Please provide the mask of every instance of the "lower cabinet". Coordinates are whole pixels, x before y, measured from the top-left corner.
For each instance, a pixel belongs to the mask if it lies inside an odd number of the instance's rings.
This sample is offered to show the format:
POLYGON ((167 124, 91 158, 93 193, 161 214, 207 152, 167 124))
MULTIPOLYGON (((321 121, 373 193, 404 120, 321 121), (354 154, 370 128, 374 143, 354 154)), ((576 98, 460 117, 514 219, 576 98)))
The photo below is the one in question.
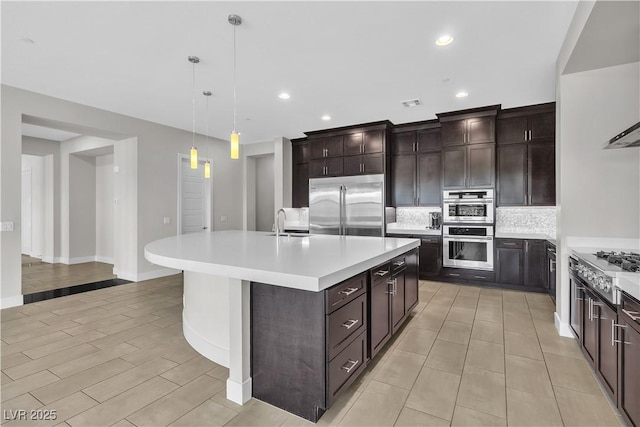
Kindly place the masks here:
POLYGON ((640 311, 640 302, 634 300, 623 294, 618 317, 617 338, 619 349, 619 384, 618 407, 621 413, 631 426, 640 426, 640 311))
POLYGON ((371 279, 370 306, 370 357, 373 358, 403 323, 410 312, 418 304, 418 251, 414 250, 394 259, 390 262, 380 265, 370 270, 371 279))
POLYGON ((495 262, 496 282, 502 284, 513 286, 521 286, 533 290, 540 290, 547 289, 547 254, 544 240, 530 239, 511 239, 497 238, 495 241, 495 262))
POLYGON ((423 236, 421 239, 421 245, 419 248, 419 275, 420 279, 425 279, 434 278, 439 276, 442 268, 442 241, 440 236, 423 236))

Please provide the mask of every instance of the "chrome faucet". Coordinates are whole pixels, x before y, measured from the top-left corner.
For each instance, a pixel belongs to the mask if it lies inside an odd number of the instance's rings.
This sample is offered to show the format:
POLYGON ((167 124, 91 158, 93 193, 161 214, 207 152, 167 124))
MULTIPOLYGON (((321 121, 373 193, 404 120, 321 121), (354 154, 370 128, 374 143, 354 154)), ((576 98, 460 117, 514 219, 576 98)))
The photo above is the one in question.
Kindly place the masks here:
MULTIPOLYGON (((275 227, 276 237, 279 237, 281 232, 280 225, 280 214, 281 212, 284 216, 285 221, 286 219, 286 213, 283 208, 282 208, 277 211, 275 221, 275 227)), ((283 227, 284 229, 284 225, 283 223, 283 227)))

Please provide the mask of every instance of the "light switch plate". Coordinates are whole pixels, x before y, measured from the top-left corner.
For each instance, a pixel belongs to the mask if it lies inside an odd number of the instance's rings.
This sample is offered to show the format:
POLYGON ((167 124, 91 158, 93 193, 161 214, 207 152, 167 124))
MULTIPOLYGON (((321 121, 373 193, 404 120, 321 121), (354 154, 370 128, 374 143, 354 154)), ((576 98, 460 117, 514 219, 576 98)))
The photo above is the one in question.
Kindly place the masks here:
POLYGON ((163 224, 170 224, 170 217, 163 217, 163 224))
POLYGON ((1 225, 1 231, 3 232, 7 231, 8 232, 14 231, 14 222, 2 222, 1 225))

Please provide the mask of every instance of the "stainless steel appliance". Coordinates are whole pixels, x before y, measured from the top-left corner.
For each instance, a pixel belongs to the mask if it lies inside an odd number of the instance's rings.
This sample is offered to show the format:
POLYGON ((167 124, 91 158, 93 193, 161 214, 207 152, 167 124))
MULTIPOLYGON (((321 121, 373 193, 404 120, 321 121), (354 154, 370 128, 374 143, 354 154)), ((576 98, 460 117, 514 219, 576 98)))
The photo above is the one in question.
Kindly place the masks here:
POLYGON ((640 146, 640 121, 629 128, 619 134, 615 136, 607 142, 603 148, 608 149, 621 148, 632 147, 636 147, 640 146))
POLYGON ((471 225, 467 226, 445 225, 443 228, 443 267, 450 267, 493 271, 494 261, 493 255, 494 253, 494 233, 493 226, 479 226, 471 225))
POLYGON ((384 176, 381 174, 346 177, 318 178, 309 180, 309 230, 311 234, 326 234, 372 236, 384 237, 385 233, 385 217, 384 176))
POLYGON ((494 224, 494 189, 486 189, 484 190, 445 190, 443 193, 443 221, 445 224, 450 223, 471 223, 494 224))
POLYGON ((440 229, 441 223, 441 213, 439 212, 430 212, 429 215, 429 224, 428 228, 431 229, 440 229))
POLYGON ((614 305, 619 304, 620 298, 617 288, 618 280, 624 275, 631 275, 640 273, 640 255, 636 253, 617 251, 598 251, 595 253, 575 253, 573 261, 569 263, 570 272, 574 277, 578 277, 582 283, 595 292, 604 299, 614 305))

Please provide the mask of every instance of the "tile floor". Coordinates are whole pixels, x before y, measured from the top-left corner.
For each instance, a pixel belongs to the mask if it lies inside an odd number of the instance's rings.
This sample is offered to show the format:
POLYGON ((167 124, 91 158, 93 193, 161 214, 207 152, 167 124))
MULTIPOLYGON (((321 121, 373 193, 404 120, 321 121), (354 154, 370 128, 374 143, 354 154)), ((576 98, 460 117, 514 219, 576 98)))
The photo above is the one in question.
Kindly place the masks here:
POLYGON ((113 274, 113 265, 99 262, 90 262, 70 265, 58 263, 53 264, 42 262, 40 259, 22 255, 22 294, 28 294, 82 284, 102 281, 115 278, 113 274))
MULTIPOLYGON (((573 339, 559 338, 553 326, 553 304, 547 295, 486 289, 423 281, 420 286, 420 302, 411 319, 361 376, 320 420, 319 425, 479 426, 528 425, 616 426, 620 424, 573 339)), ((313 425, 306 421, 254 399, 241 407, 225 399, 225 380, 229 371, 197 354, 184 340, 181 329, 182 276, 171 277, 124 285, 2 310, 1 375, 3 416, 15 409, 56 409, 57 420, 40 423, 67 426, 145 425, 200 426, 208 425, 265 426, 313 425)), ((6 426, 39 424, 34 422, 3 420, 6 426)))

